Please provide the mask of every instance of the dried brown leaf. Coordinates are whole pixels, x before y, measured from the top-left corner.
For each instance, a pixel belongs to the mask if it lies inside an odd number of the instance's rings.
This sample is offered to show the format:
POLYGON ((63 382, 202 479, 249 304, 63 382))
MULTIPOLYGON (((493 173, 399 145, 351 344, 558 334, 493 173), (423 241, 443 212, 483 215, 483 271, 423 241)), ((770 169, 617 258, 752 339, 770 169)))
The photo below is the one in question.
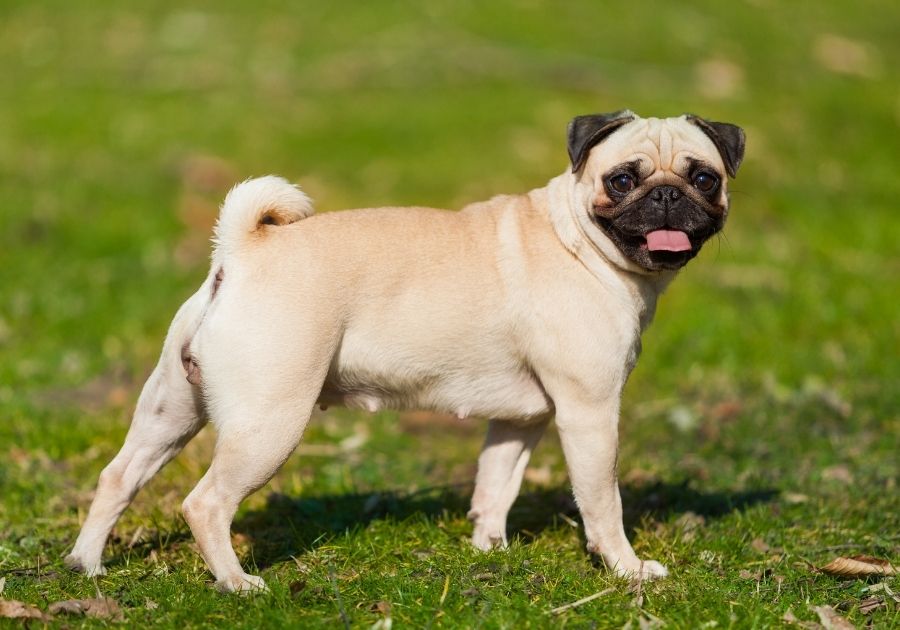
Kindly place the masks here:
POLYGON ((850 557, 838 557, 820 569, 823 572, 830 575, 849 577, 862 577, 874 575, 895 575, 897 572, 895 567, 891 563, 886 560, 866 555, 859 555, 850 557))
POLYGON ((882 597, 878 596, 873 596, 862 600, 859 604, 859 610, 861 614, 868 615, 879 608, 886 606, 886 603, 882 597))
POLYGON ((23 602, 15 600, 8 600, 0 599, 0 618, 35 619, 46 621, 50 618, 41 611, 37 608, 23 602))
POLYGON ((110 619, 116 621, 122 621, 124 617, 122 612, 116 601, 110 598, 105 597, 76 600, 67 600, 55 602, 48 607, 51 614, 63 614, 84 615, 90 617, 105 619, 110 619))
POLYGON ((761 538, 757 537, 751 543, 751 548, 758 552, 763 553, 767 553, 770 549, 769 545, 761 538))
POLYGON ((827 630, 855 630, 855 626, 848 621, 842 616, 829 606, 817 606, 812 608, 817 614, 823 627, 827 630))

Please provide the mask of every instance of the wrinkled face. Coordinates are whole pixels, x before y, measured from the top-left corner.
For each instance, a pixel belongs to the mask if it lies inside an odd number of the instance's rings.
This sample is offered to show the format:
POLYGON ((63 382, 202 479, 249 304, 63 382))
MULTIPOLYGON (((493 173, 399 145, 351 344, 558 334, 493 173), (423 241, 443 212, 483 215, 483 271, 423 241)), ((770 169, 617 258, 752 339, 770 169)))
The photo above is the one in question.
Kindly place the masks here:
POLYGON ((573 129, 570 125, 570 152, 573 156, 573 169, 590 196, 587 204, 591 219, 628 259, 649 270, 678 269, 694 257, 708 239, 722 229, 728 210, 727 176, 734 173, 743 155, 743 133, 731 124, 717 129, 711 125, 724 125, 686 117, 663 119, 642 119, 629 114, 626 119, 616 114, 612 121, 614 128, 603 136, 603 120, 583 121, 581 138, 587 140, 577 169, 578 146, 573 153, 573 129), (723 139, 719 132, 732 137, 723 139), (729 147, 724 144, 730 141, 735 146, 729 147))

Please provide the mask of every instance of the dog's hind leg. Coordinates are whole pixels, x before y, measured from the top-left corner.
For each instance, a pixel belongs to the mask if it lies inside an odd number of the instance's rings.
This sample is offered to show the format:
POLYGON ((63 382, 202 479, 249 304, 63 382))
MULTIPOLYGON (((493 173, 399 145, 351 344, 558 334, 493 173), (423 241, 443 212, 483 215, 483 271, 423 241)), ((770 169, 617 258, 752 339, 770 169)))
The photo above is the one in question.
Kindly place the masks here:
POLYGON ((263 580, 244 571, 231 544, 230 528, 239 504, 248 496, 268 482, 295 449, 306 427, 338 343, 340 324, 336 315, 323 311, 296 324, 289 334, 273 334, 280 312, 272 295, 247 297, 246 293, 235 292, 243 299, 219 302, 216 311, 209 313, 195 339, 209 416, 218 433, 215 451, 210 468, 183 502, 183 514, 220 591, 245 591, 266 589, 263 580))
POLYGON ((130 428, 122 448, 101 473, 94 499, 80 533, 71 552, 64 560, 69 567, 91 576, 106 573, 100 558, 107 539, 118 519, 140 489, 168 462, 173 458, 204 424, 202 404, 198 390, 187 381, 182 359, 182 348, 199 323, 209 296, 207 284, 183 305, 173 320, 159 362, 142 390, 130 428))
POLYGON ((549 420, 543 419, 525 425, 515 424, 509 421, 490 420, 486 439, 478 463, 478 468, 471 509, 467 516, 475 523, 472 539, 473 545, 484 551, 496 546, 507 546, 506 524, 507 515, 519 492, 526 467, 532 452, 546 429, 549 420))
POLYGON ((238 506, 245 498, 268 482, 295 449, 307 424, 321 384, 309 387, 310 394, 284 398, 267 393, 253 392, 252 403, 232 398, 222 412, 216 413, 214 420, 219 432, 214 458, 208 471, 183 503, 183 512, 198 544, 201 553, 216 579, 216 587, 222 592, 266 590, 263 578, 245 573, 231 544, 230 527, 238 506))

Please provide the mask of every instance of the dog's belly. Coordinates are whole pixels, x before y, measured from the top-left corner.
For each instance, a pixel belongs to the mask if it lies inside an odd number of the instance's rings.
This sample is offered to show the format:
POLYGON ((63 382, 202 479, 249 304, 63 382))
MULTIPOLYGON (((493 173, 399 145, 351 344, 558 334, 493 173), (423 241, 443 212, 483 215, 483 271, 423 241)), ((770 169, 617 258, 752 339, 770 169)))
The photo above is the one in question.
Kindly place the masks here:
POLYGON ((334 364, 319 398, 319 403, 325 405, 333 404, 375 412, 384 409, 420 409, 454 414, 461 418, 472 416, 487 418, 526 420, 546 415, 552 411, 552 404, 537 378, 525 370, 486 370, 471 366, 464 369, 448 369, 443 372, 412 370, 367 370, 358 365, 353 366, 334 364))

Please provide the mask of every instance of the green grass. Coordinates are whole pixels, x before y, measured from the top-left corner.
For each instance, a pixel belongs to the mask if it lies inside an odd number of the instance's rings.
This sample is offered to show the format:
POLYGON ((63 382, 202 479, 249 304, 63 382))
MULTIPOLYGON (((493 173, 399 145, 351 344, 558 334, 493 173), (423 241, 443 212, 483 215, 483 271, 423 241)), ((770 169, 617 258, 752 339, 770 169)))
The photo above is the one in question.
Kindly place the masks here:
MULTIPOLYGON (((788 608, 802 621, 817 619, 811 606, 832 605, 856 625, 899 626, 900 608, 892 601, 866 615, 858 609, 873 582, 834 578, 811 571, 837 556, 864 553, 900 561, 897 436, 900 429, 898 156, 900 152, 899 4, 888 2, 709 2, 659 3, 603 8, 597 3, 321 3, 158 2, 151 8, 78 2, 5 2, 0 9, 0 489, 0 575, 7 577, 3 597, 38 604, 103 593, 118 600, 130 625, 173 627, 301 627, 370 626, 389 614, 396 627, 615 627, 655 618, 677 627, 777 627, 788 608), (233 528, 242 561, 265 576, 273 593, 249 598, 217 595, 179 512, 180 501, 207 467, 214 436, 207 430, 143 492, 120 523, 106 553, 110 574, 96 581, 64 572, 59 561, 77 534, 99 471, 116 451, 173 313, 206 273, 209 228, 226 189, 244 177, 276 172, 301 182, 323 211, 362 205, 417 203, 455 208, 490 195, 536 188, 565 168, 564 128, 573 115, 623 107, 648 115, 695 113, 744 125, 750 138, 725 236, 692 262, 664 297, 623 403, 621 468, 628 531, 639 554, 667 563, 673 577, 644 587, 640 599, 586 556, 558 442, 548 434, 510 519, 512 548, 484 555, 469 549, 465 513, 483 428, 481 422, 425 424, 417 414, 330 412, 317 415, 300 449, 268 487, 245 502, 233 528), (547 611, 612 586, 615 592, 554 618, 547 611)), ((103 626, 103 620, 68 619, 69 625, 103 626)))

